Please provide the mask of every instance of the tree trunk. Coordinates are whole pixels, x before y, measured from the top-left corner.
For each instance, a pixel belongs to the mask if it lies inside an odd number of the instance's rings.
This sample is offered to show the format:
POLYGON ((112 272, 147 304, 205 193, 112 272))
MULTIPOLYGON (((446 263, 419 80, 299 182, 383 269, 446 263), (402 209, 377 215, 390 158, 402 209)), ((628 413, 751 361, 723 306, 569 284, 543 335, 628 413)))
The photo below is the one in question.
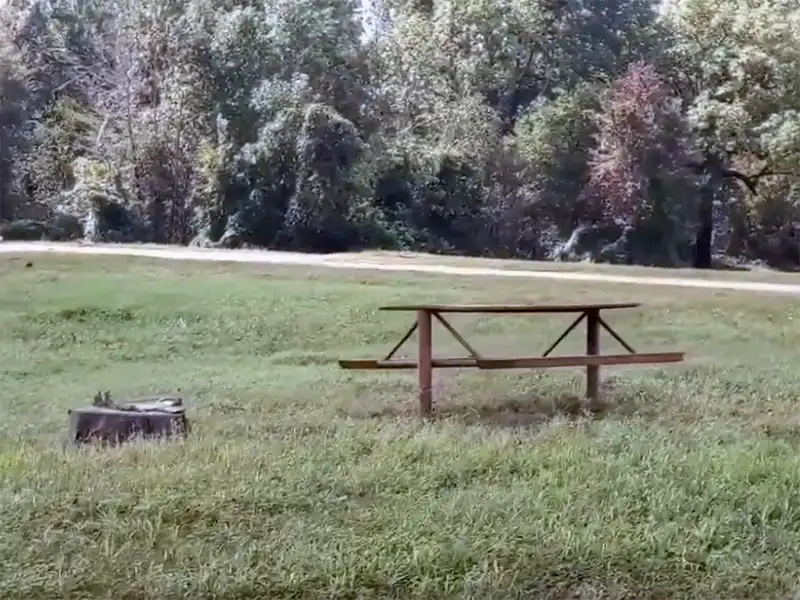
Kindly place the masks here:
POLYGON ((696 236, 694 258, 694 267, 700 269, 712 269, 713 214, 713 209, 714 191, 710 184, 702 186, 701 197, 698 213, 698 230, 696 236))
POLYGON ((11 160, 4 154, 10 152, 0 140, 0 222, 9 221, 13 219, 14 208, 13 195, 11 186, 12 182, 13 172, 11 160))

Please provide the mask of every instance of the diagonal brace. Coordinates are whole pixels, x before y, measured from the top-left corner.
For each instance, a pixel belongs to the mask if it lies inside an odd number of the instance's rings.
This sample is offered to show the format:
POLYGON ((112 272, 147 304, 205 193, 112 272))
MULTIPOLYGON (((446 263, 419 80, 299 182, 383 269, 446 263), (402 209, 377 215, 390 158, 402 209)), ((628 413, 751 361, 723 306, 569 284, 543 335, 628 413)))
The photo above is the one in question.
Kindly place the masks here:
POLYGON ((636 352, 628 343, 623 340, 621 336, 614 331, 598 314, 597 319, 599 324, 619 343, 631 354, 636 354, 636 352))
POLYGON ((473 358, 477 359, 481 357, 477 352, 452 326, 438 312, 432 312, 433 315, 449 332, 469 353, 473 358))
POLYGON ((383 360, 386 361, 391 360, 400 348, 412 335, 416 330, 418 326, 417 320, 413 324, 406 333, 401 339, 392 349, 388 354, 383 360))
POLYGON ((545 352, 541 357, 545 358, 575 329, 587 316, 584 311, 562 334, 545 352))

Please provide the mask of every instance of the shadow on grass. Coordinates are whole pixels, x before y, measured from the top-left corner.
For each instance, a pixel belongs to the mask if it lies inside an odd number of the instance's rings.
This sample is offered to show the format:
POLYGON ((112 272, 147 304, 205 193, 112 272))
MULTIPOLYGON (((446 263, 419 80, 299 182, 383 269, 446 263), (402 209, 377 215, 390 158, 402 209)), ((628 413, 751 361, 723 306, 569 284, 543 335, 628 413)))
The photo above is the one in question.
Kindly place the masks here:
MULTIPOLYGON (((498 395, 491 399, 461 398, 443 385, 438 386, 433 395, 440 400, 435 405, 434 422, 453 422, 469 426, 486 426, 504 428, 538 429, 553 420, 570 420, 614 418, 625 418, 639 413, 641 399, 617 386, 610 377, 603 385, 600 400, 590 403, 579 394, 552 390, 537 393, 533 391, 522 393, 498 395)), ((393 401, 386 401, 370 408, 347 407, 343 411, 344 415, 350 418, 373 420, 410 420, 419 418, 419 408, 415 397, 405 394, 398 394, 393 401)))
POLYGON ((437 412, 437 418, 457 421, 470 426, 478 425, 509 428, 538 428, 555 419, 572 421, 582 419, 624 418, 638 413, 638 402, 636 398, 617 389, 613 381, 606 381, 603 386, 600 400, 591 402, 577 393, 518 394, 470 404, 452 404, 444 403, 437 412))

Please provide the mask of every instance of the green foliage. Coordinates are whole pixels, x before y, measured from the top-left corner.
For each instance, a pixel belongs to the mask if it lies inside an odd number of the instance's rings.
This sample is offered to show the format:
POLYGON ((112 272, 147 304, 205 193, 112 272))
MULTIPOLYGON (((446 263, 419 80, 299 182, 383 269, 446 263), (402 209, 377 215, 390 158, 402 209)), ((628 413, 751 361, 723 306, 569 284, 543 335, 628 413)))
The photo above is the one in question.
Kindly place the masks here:
POLYGON ((47 225, 40 221, 26 219, 22 219, 0 224, 0 238, 9 241, 28 241, 41 240, 47 238, 47 225))
POLYGON ((681 44, 674 51, 687 60, 684 75, 696 89, 686 116, 701 138, 701 146, 714 152, 748 156, 766 163, 770 171, 781 171, 797 167, 800 159, 797 133, 800 129, 800 80, 796 75, 800 69, 800 48, 796 42, 800 33, 800 17, 795 3, 787 0, 771 0, 764 2, 724 0, 685 0, 674 2, 666 17, 682 35, 681 44))
POLYGON ((596 124, 593 116, 600 107, 595 89, 583 87, 574 90, 534 110, 530 110, 523 116, 517 129, 517 144, 520 152, 529 164, 529 169, 541 192, 541 208, 544 212, 543 217, 554 224, 561 235, 568 235, 583 220, 591 216, 581 193, 588 179, 588 165, 591 146, 587 142, 596 136, 596 124))
POLYGON ((37 151, 29 165, 31 182, 34 193, 32 198, 48 205, 56 203, 60 194, 74 186, 76 182, 74 163, 78 157, 91 151, 91 136, 98 126, 96 118, 87 108, 68 96, 64 96, 52 104, 41 116, 41 136, 37 145, 37 151))
MULTIPOLYGON (((686 120, 695 135, 696 146, 703 159, 696 162, 708 178, 708 184, 721 192, 732 181, 743 185, 742 194, 748 198, 776 186, 788 189, 800 176, 800 87, 800 51, 797 41, 800 31, 800 17, 796 4, 790 0, 772 0, 765 2, 717 0, 674 0, 666 5, 665 20, 674 33, 673 44, 669 52, 674 63, 672 75, 676 89, 680 90, 685 104, 686 120)), ((757 226, 750 229, 755 246, 763 246, 767 240, 758 239, 764 228, 757 226)), ((711 219, 710 202, 706 200, 705 222, 711 219)), ((755 222, 769 217, 748 211, 755 222)), ((784 225, 791 230, 797 229, 793 222, 787 220, 784 225)), ((754 207, 772 204, 755 200, 754 207)), ((720 196, 709 189, 705 196, 720 196)))
POLYGON ((27 70, 18 62, 19 56, 13 48, 7 47, 5 41, 0 41, 0 222, 14 217, 17 203, 19 202, 22 175, 18 155, 30 149, 30 143, 27 104, 29 92, 26 85, 27 70))
MULTIPOLYGON (((607 152, 594 115, 608 113, 609 93, 634 63, 652 66, 676 100, 674 123, 657 136, 643 137, 637 156, 651 159, 650 172, 673 171, 679 159, 691 173, 696 187, 668 186, 662 190, 676 237, 712 252, 712 239, 738 238, 736 251, 760 259, 775 218, 770 195, 792 189, 800 171, 800 62, 798 13, 790 0, 759 3, 728 0, 672 0, 662 8, 657 0, 439 0, 427 2, 378 1, 372 8, 378 29, 366 31, 358 0, 211 0, 77 3, 59 0, 47 7, 34 0, 24 0, 4 8, 0 28, 10 42, 0 61, 4 124, 0 141, 4 219, 28 203, 76 215, 92 238, 107 238, 86 199, 100 193, 129 215, 128 237, 171 243, 274 246, 323 251, 372 245, 498 256, 545 257, 571 236, 581 224, 636 217, 587 202, 592 158, 607 152), (679 137, 682 159, 671 151, 679 137)), ((783 230, 794 230, 787 207, 783 230)))
POLYGON ((80 239, 83 235, 83 228, 79 221, 72 215, 58 214, 48 221, 40 221, 32 219, 20 219, 3 223, 0 223, 0 239, 7 241, 38 241, 42 240, 59 241, 66 241, 80 239))

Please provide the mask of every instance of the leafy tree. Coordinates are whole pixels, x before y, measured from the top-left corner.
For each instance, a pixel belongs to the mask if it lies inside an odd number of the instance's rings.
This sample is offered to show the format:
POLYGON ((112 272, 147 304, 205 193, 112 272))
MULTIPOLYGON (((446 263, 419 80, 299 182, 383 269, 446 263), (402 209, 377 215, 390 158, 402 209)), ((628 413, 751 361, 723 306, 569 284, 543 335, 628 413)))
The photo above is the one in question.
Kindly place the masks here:
POLYGON ((553 224, 559 237, 568 236, 589 217, 590 209, 582 192, 588 181, 591 143, 597 132, 597 124, 594 116, 600 109, 600 101, 595 86, 583 85, 525 114, 517 127, 516 144, 528 163, 528 174, 539 193, 538 217, 553 224))
POLYGON ((626 74, 612 86, 603 111, 598 114, 597 148, 592 152, 590 163, 590 177, 585 193, 598 204, 599 212, 606 218, 629 227, 648 228, 648 237, 656 247, 651 252, 665 249, 659 261, 673 263, 680 262, 678 248, 686 243, 683 235, 691 225, 686 216, 693 215, 696 186, 688 166, 690 157, 690 141, 678 100, 671 96, 669 89, 652 66, 640 61, 630 66, 626 74))
POLYGON ((0 48, 0 222, 12 219, 15 215, 20 193, 19 155, 30 140, 26 104, 29 99, 24 79, 26 75, 17 62, 12 50, 8 48, 0 48))
POLYGON ((382 45, 385 52, 384 72, 392 79, 392 88, 401 91, 406 103, 418 103, 421 109, 433 98, 449 101, 478 95, 496 112, 502 131, 508 134, 528 108, 547 99, 556 97, 586 81, 609 80, 623 71, 628 62, 646 57, 655 45, 656 30, 654 4, 649 0, 584 0, 573 2, 557 0, 443 0, 432 4, 431 10, 420 10, 412 3, 397 11, 394 22, 382 45), (409 91, 398 79, 418 84, 409 91))
POLYGON ((791 0, 744 1, 734 0, 674 0, 667 5, 665 20, 675 33, 673 81, 676 88, 682 95, 701 156, 690 163, 696 172, 705 176, 705 186, 699 216, 701 226, 697 241, 697 266, 710 267, 714 201, 725 188, 725 180, 737 180, 749 194, 757 194, 760 185, 765 178, 796 177, 800 171, 800 47, 800 20, 796 3, 791 0))

